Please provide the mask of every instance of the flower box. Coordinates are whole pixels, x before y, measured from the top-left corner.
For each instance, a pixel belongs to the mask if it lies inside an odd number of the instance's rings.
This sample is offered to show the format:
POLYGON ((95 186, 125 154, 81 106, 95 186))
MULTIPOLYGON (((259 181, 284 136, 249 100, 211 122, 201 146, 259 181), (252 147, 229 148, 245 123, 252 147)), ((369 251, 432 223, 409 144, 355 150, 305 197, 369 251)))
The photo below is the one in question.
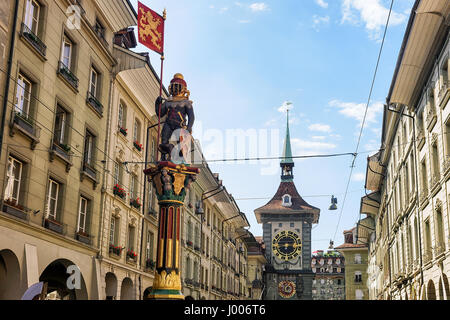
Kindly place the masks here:
POLYGON ((131 260, 136 261, 137 255, 133 250, 128 250, 126 254, 127 259, 131 260))
POLYGON ((130 200, 130 205, 137 209, 140 209, 141 207, 140 199, 138 198, 130 200))
POLYGON ((142 151, 143 146, 138 141, 134 141, 133 144, 135 148, 139 151, 142 151))
POLYGON ((59 222, 52 219, 48 219, 48 217, 45 221, 44 226, 48 229, 61 234, 63 233, 63 225, 59 222))
POLYGON ((119 131, 122 135, 127 136, 127 129, 120 127, 119 126, 119 131))
POLYGON ((6 200, 3 202, 3 206, 2 211, 19 218, 24 220, 28 220, 28 215, 25 208, 19 204, 18 203, 17 205, 15 200, 6 200))
POLYGON ((123 199, 127 198, 126 197, 126 194, 124 189, 118 184, 116 184, 113 189, 114 196, 115 195, 116 195, 123 199))
POLYGON ((79 241, 89 245, 90 243, 90 235, 85 232, 79 231, 76 234, 76 239, 79 241))
POLYGON ((189 240, 186 242, 187 246, 192 247, 193 247, 193 242, 189 240))
POLYGON ((109 253, 112 253, 118 256, 120 256, 123 249, 121 246, 115 246, 112 244, 110 244, 109 249, 109 253))

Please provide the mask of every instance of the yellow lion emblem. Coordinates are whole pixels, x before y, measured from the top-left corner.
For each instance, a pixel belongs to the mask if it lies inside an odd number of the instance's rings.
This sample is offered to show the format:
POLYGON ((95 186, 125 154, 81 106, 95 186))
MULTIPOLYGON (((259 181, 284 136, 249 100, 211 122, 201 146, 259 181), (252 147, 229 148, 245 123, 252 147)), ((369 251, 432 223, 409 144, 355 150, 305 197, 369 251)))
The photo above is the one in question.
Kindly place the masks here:
POLYGON ((145 42, 147 37, 150 36, 152 44, 160 50, 161 50, 161 44, 158 42, 162 40, 162 35, 157 29, 161 23, 161 21, 153 16, 150 11, 146 12, 143 8, 140 8, 142 15, 140 23, 141 28, 139 33, 141 41, 145 42))

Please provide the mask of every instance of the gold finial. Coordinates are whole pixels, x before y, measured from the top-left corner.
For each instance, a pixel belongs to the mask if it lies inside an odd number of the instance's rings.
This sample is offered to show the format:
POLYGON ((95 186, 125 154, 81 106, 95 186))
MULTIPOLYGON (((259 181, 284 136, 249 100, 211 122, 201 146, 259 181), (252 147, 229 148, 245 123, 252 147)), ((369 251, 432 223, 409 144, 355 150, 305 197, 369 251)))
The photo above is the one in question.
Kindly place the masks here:
POLYGON ((177 73, 173 76, 175 77, 173 78, 180 79, 184 80, 184 76, 180 73, 177 73))
POLYGON ((166 10, 164 7, 163 15, 163 19, 166 20, 166 10))

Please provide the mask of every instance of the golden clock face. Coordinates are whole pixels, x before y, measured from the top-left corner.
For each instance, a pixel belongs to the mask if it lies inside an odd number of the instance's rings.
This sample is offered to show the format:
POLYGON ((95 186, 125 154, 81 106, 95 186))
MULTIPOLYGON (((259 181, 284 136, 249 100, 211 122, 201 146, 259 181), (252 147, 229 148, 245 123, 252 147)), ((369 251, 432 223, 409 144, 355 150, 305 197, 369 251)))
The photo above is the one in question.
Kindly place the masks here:
POLYGON ((280 232, 273 238, 272 245, 272 249, 275 256, 280 259, 285 261, 290 260, 296 258, 300 255, 302 247, 301 240, 297 233, 290 231, 285 230, 280 232))

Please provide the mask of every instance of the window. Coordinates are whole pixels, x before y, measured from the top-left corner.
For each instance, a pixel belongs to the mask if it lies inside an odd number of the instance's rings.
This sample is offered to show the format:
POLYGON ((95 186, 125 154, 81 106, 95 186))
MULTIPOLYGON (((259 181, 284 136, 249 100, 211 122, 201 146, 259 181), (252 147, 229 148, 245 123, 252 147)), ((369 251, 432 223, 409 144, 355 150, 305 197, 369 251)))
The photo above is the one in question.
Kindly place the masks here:
POLYGON ((73 51, 73 43, 68 37, 64 35, 62 46, 61 58, 61 62, 65 65, 64 66, 70 70, 71 70, 72 57, 73 51))
POLYGON ((119 129, 121 128, 126 129, 126 106, 121 102, 119 103, 118 114, 118 125, 119 129))
POLYGON ((290 223, 290 227, 293 228, 294 228, 294 223, 290 223))
POLYGON ((279 227, 282 227, 282 223, 279 223, 279 227))
POLYGON ((118 184, 121 185, 122 185, 123 169, 122 164, 117 161, 115 161, 114 164, 114 174, 113 172, 114 185, 118 184))
POLYGON ((360 264, 362 263, 361 258, 361 254, 355 254, 354 259, 355 264, 360 264))
POLYGON ((152 212, 153 210, 153 198, 154 200, 153 193, 153 187, 152 183, 148 183, 148 200, 148 212, 152 212))
POLYGON ((92 97, 97 98, 98 98, 98 85, 99 75, 95 68, 91 67, 90 76, 89 93, 92 97))
POLYGON ((110 232, 109 239, 110 244, 116 245, 115 244, 117 243, 117 239, 119 223, 118 224, 119 219, 113 216, 111 218, 110 232))
POLYGON ((39 20, 40 12, 41 8, 39 3, 37 1, 33 0, 27 0, 26 3, 25 15, 24 24, 36 35, 38 34, 39 24, 39 20))
POLYGON ((132 174, 130 176, 130 195, 131 199, 136 199, 138 195, 138 188, 137 183, 138 179, 137 179, 136 175, 132 174))
POLYGON ((360 271, 355 271, 355 282, 359 283, 362 282, 362 275, 360 271))
POLYGON ((30 115, 31 99, 32 86, 32 82, 26 77, 23 74, 19 73, 18 77, 16 93, 15 110, 18 113, 22 116, 28 119, 30 115))
POLYGON ((147 236, 146 255, 147 259, 153 259, 153 252, 154 234, 150 231, 147 232, 147 236))
POLYGON ((285 206, 289 207, 290 206, 292 205, 291 200, 291 196, 287 194, 283 196, 283 201, 282 205, 285 206))
POLYGON ((421 163, 421 167, 422 185, 422 192, 425 192, 425 194, 428 190, 427 178, 426 165, 425 159, 423 159, 421 163))
POLYGON ((84 151, 84 164, 88 165, 91 167, 95 166, 94 165, 94 161, 93 157, 94 153, 94 148, 95 136, 88 130, 86 130, 85 140, 84 151))
POLYGON ((129 226, 128 229, 128 238, 127 249, 133 251, 134 251, 134 242, 135 228, 133 226, 129 226))
POLYGON ((6 185, 4 199, 12 202, 19 205, 19 199, 21 191, 21 184, 23 167, 23 163, 19 161, 13 157, 9 156, 8 161, 8 165, 6 177, 6 185))
POLYGON ((47 218, 57 221, 58 199, 60 188, 60 184, 57 182, 51 179, 49 179, 49 186, 47 200, 47 218))
POLYGON ((98 36, 103 39, 105 38, 105 29, 101 22, 97 19, 96 20, 94 28, 95 31, 98 36))
POLYGON ((61 145, 66 144, 67 140, 67 136, 68 118, 68 112, 64 109, 58 104, 57 106, 55 120, 54 139, 54 143, 61 145))
POLYGON ((140 136, 141 126, 139 120, 135 119, 134 126, 134 134, 133 138, 135 142, 140 142, 140 136))
POLYGON ((87 231, 87 220, 88 208, 89 200, 83 197, 80 197, 80 205, 78 223, 78 232, 82 232, 86 233, 87 231))
POLYGON ((443 220, 442 211, 441 209, 437 209, 436 212, 437 238, 437 242, 436 247, 437 245, 438 249, 445 250, 444 235, 443 220))
POLYGON ((433 174, 433 179, 439 179, 440 170, 439 165, 438 151, 437 142, 432 145, 432 164, 433 174))

